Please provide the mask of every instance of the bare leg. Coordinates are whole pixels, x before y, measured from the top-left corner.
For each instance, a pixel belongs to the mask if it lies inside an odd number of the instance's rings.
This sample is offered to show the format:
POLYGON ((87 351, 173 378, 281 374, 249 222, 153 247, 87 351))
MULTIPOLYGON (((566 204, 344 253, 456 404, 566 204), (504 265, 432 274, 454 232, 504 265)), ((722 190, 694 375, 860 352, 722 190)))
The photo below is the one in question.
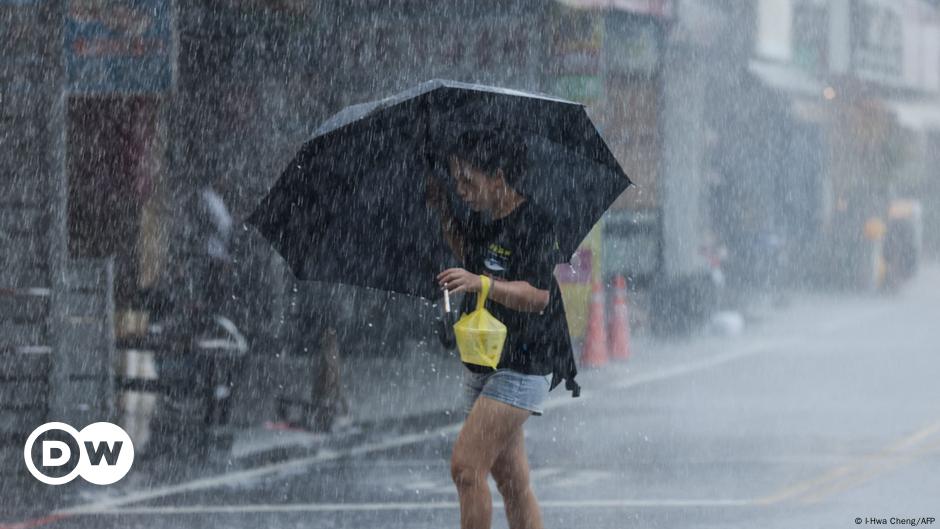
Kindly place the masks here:
POLYGON ((492 468, 492 473, 505 503, 505 507, 508 524, 511 529, 542 529, 543 525, 539 508, 535 495, 531 488, 529 478, 529 467, 525 448, 523 428, 519 428, 513 436, 505 449, 497 458, 492 468))
POLYGON ((507 447, 510 440, 522 429, 522 425, 529 416, 530 412, 481 396, 476 401, 455 443, 451 464, 451 473, 458 492, 461 510, 461 529, 489 529, 492 521, 492 502, 487 481, 487 477, 496 459, 507 447))

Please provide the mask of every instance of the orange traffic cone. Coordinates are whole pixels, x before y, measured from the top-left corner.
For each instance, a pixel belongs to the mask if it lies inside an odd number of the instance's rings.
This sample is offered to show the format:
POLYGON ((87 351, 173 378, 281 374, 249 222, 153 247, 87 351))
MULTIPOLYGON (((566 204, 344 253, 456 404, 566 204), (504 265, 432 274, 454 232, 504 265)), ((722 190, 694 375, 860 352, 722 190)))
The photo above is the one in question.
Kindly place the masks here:
POLYGON ((617 276, 615 282, 614 300, 612 310, 613 311, 611 324, 610 337, 611 342, 610 349, 610 357, 617 360, 627 360, 630 356, 630 330, 629 311, 626 288, 626 283, 623 276, 617 276))
POLYGON ((605 365, 608 361, 607 340, 605 320, 605 302, 604 293, 599 282, 595 281, 592 287, 592 293, 587 331, 581 357, 581 364, 585 367, 599 367, 605 365))

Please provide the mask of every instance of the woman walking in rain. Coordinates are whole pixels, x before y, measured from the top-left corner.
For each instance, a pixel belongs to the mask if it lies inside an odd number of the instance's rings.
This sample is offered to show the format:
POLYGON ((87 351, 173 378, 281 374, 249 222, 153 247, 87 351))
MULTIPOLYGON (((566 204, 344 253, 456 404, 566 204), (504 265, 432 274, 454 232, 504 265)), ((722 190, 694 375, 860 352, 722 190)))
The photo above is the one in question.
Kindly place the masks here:
POLYGON ((461 528, 490 528, 492 517, 492 501, 487 480, 491 473, 503 498, 509 526, 514 529, 543 527, 538 504, 530 484, 523 425, 530 415, 542 415, 542 405, 550 389, 563 378, 569 378, 568 388, 576 391, 569 343, 558 344, 568 336, 557 331, 564 321, 560 295, 553 277, 554 264, 560 261, 551 217, 532 203, 518 190, 526 171, 526 149, 522 138, 505 132, 473 131, 462 134, 447 154, 447 164, 459 197, 471 211, 468 222, 458 222, 437 178, 429 177, 428 202, 442 215, 444 236, 462 266, 445 270, 436 277, 440 287, 452 293, 465 293, 461 311, 470 313, 483 286, 482 275, 490 278, 491 285, 485 306, 507 329, 506 339, 497 369, 468 363, 465 384, 467 416, 453 449, 450 471, 459 495, 461 528), (557 351, 567 351, 571 369, 560 374, 557 351))

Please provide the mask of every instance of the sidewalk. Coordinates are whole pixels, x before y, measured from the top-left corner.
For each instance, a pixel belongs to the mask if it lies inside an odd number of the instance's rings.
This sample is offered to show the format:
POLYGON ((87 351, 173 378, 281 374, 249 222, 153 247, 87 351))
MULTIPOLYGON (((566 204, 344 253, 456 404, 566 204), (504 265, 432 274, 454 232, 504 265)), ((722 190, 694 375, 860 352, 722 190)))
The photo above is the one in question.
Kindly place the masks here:
POLYGON ((372 436, 383 429, 393 431, 420 429, 423 423, 438 424, 442 421, 451 421, 460 408, 461 386, 464 370, 455 351, 444 351, 437 342, 415 341, 407 341, 396 356, 362 359, 352 355, 342 358, 340 390, 349 404, 349 414, 336 419, 331 433, 317 433, 291 427, 279 421, 279 407, 285 402, 309 402, 315 376, 314 360, 308 357, 274 356, 253 355, 247 359, 233 394, 231 425, 234 437, 229 457, 234 460, 263 461, 285 457, 290 454, 306 453, 341 440, 372 436))

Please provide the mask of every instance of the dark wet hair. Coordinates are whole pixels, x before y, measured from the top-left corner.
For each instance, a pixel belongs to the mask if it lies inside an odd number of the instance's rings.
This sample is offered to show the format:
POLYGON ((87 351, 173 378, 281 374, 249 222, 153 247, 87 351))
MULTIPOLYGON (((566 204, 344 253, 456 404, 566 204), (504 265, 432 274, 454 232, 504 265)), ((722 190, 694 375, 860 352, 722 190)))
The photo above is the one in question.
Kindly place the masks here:
POLYGON ((527 170, 527 148, 524 140, 521 135, 502 129, 493 129, 489 130, 472 130, 464 132, 452 143, 446 153, 448 157, 455 156, 482 170, 489 175, 493 175, 497 169, 502 169, 508 185, 517 191, 524 180, 527 170))

